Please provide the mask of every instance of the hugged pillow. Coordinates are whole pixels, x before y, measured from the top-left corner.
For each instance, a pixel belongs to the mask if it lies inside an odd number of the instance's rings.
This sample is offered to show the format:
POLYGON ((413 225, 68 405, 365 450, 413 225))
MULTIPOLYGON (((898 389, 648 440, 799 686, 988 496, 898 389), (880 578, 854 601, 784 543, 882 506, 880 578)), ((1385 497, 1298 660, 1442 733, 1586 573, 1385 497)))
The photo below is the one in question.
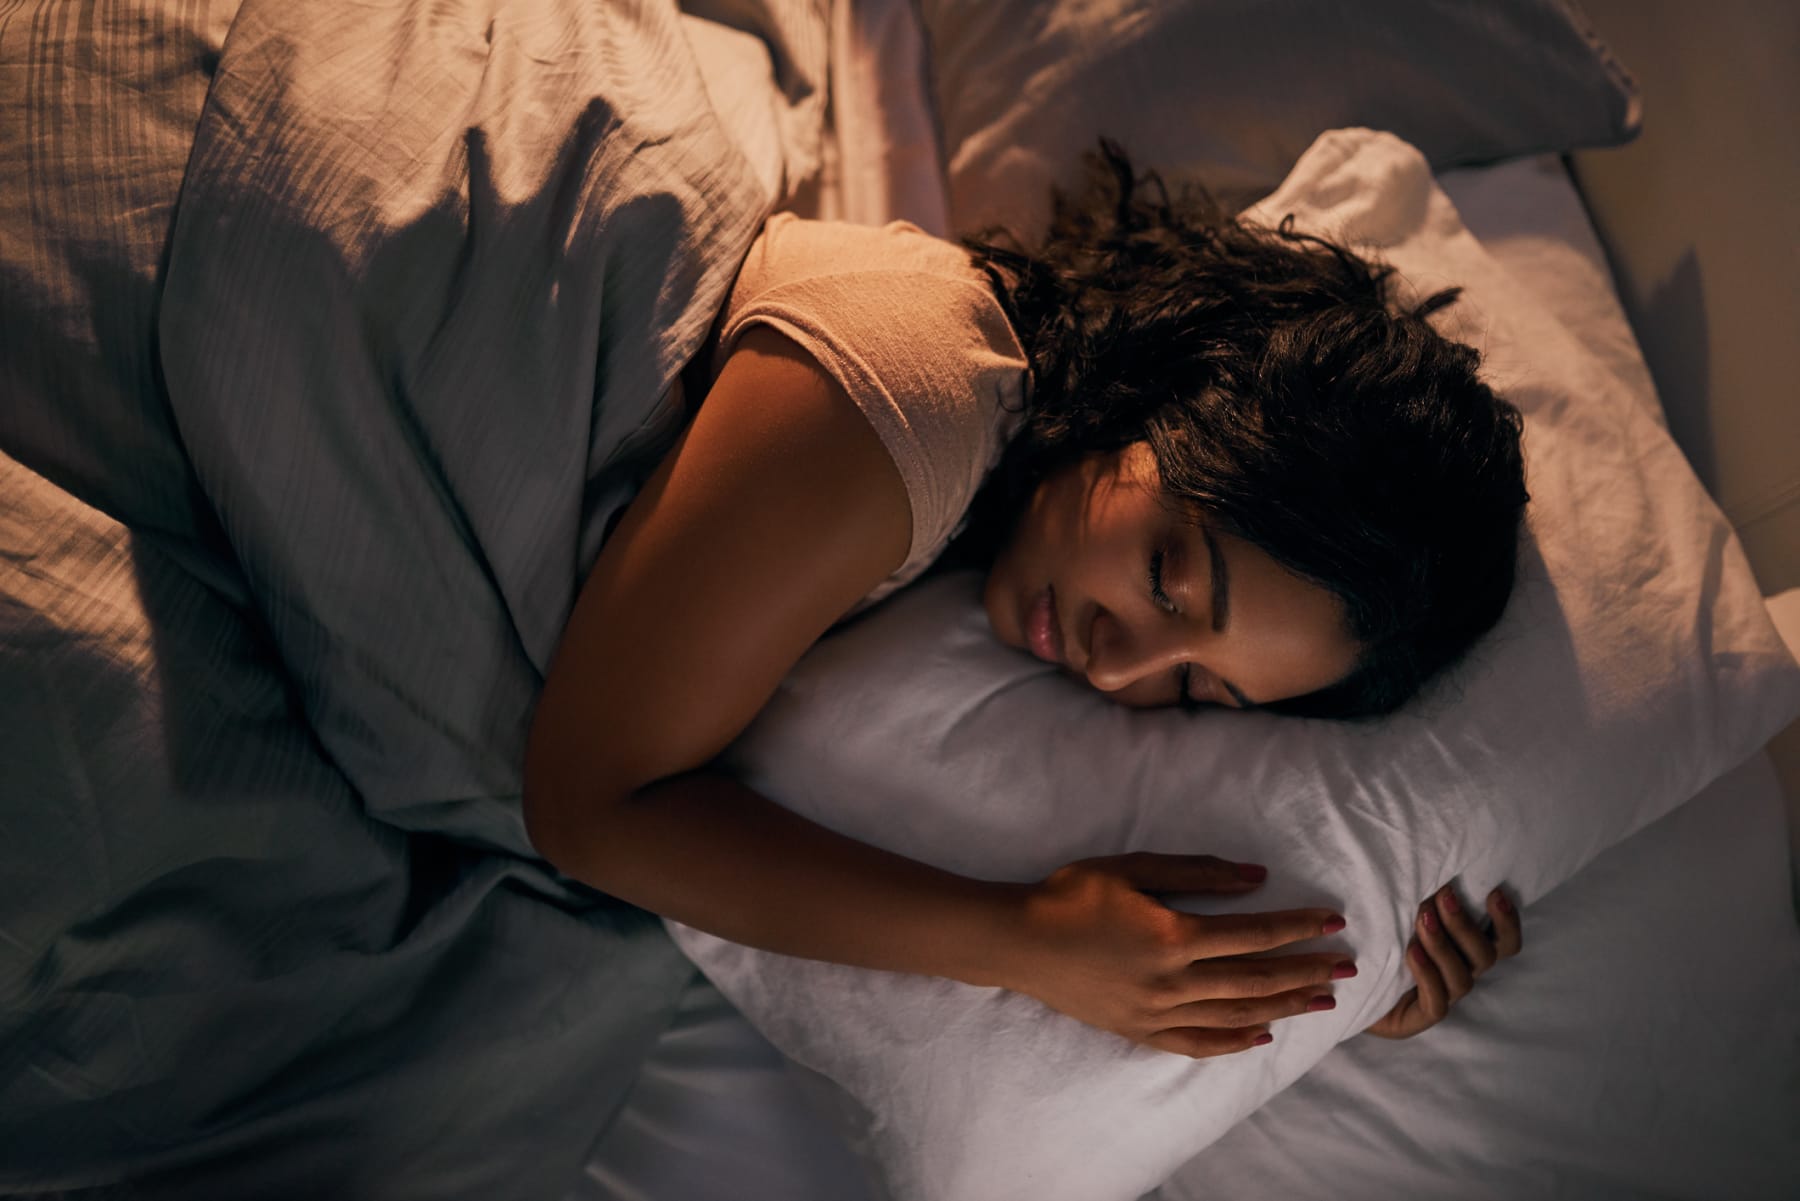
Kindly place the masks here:
POLYGON ((1626 141, 1637 133, 1640 106, 1634 84, 1567 0, 1110 0, 919 0, 948 175, 951 229, 966 233, 997 222, 1028 231, 1046 214, 1047 183, 1073 183, 1081 155, 1101 135, 1124 137, 1138 161, 1199 179, 1218 190, 1259 195, 1271 190, 1318 133, 1358 125, 1391 130, 1419 148, 1434 167, 1626 141))
POLYGON ((1400 714, 1372 727, 1315 722, 1254 712, 1126 711, 990 637, 974 574, 948 575, 913 590, 813 649, 731 754, 744 779, 797 811, 848 834, 972 876, 1029 881, 1079 857, 1127 851, 1206 852, 1269 864, 1270 882, 1246 899, 1194 902, 1205 913, 1325 904, 1346 914, 1349 928, 1314 947, 1354 953, 1362 974, 1339 985, 1337 1010, 1278 1023, 1273 1046, 1200 1062, 1137 1047, 1006 991, 780 957, 672 926, 680 945, 779 1049, 835 1084, 896 1199, 927 1201, 1100 1201, 1135 1198, 1383 1013, 1408 986, 1401 957, 1417 901, 1456 876, 1471 899, 1504 881, 1528 904, 1604 850, 1675 806, 1748 755, 1800 708, 1800 671, 1780 644, 1733 534, 1651 412, 1491 259, 1464 227, 1419 153, 1392 136, 1354 129, 1324 135, 1253 216, 1335 234, 1387 258, 1420 291, 1460 283, 1466 297, 1442 315, 1485 349, 1488 378, 1524 411, 1532 503, 1517 592, 1500 625, 1464 666, 1400 714))

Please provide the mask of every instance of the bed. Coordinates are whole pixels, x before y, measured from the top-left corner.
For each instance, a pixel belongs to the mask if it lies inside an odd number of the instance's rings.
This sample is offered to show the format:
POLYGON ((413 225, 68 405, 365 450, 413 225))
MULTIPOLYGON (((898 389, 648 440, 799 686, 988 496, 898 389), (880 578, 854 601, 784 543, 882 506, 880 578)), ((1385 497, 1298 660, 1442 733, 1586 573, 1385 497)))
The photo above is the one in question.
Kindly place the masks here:
MULTIPOLYGON (((319 368, 292 348, 259 341, 258 303, 188 266, 278 253, 241 208, 266 192, 312 196, 305 172, 256 149, 276 101, 243 81, 332 35, 234 4, 23 5, 0 15, 0 82, 33 102, 7 121, 5 153, 27 181, 5 208, 3 502, 8 859, 0 1187, 13 1195, 523 1197, 632 1201, 766 1199, 1353 1196, 1784 1197, 1800 1182, 1800 1015, 1776 999, 1800 992, 1781 786, 1758 748, 1800 705, 1793 665, 1720 518, 1705 557, 1707 608, 1677 615, 1703 650, 1644 667, 1644 679, 1687 681, 1681 705, 1591 729, 1624 793, 1533 844, 1471 818, 1496 846, 1539 850, 1536 865, 1483 854, 1463 827, 1394 809, 1427 852, 1408 862, 1367 858, 1391 876, 1352 917, 1380 928, 1383 904, 1449 864, 1523 891, 1528 952, 1427 1035, 1400 1046, 1327 1033, 1282 1042, 1282 1059, 1150 1082, 1170 1122, 1143 1121, 1144 1064, 1096 1050, 1002 998, 935 995, 898 982, 810 974, 675 933, 709 981, 648 925, 533 871, 504 805, 455 802, 500 797, 519 696, 555 638, 557 605, 529 599, 566 590, 668 416, 667 362, 630 359, 632 338, 678 350, 729 275, 730 246, 775 206, 858 222, 906 218, 939 233, 1033 217, 1022 201, 1071 158, 1031 122, 1078 125, 1043 99, 1059 86, 1153 160, 1250 199, 1276 186, 1311 140, 1239 111, 1220 115, 1221 145, 1122 98, 1106 71, 1146 72, 1150 45, 1183 43, 1133 6, 1063 6, 1024 37, 998 6, 649 4, 634 29, 721 117, 707 152, 732 164, 699 235, 717 252, 681 283, 693 299, 608 341, 613 384, 640 370, 639 442, 600 462, 565 456, 555 470, 586 485, 524 536, 470 446, 503 458, 490 425, 430 443, 440 488, 406 498, 419 566, 487 604, 417 616, 455 639, 484 692, 464 698, 440 675, 401 680, 330 662, 308 640, 362 579, 299 575, 295 558, 246 556, 253 507, 218 498, 300 446, 301 432, 209 417, 194 394, 262 395, 319 368), (1047 1049, 1048 1070, 1081 1086, 1024 1089, 980 1055, 1010 1045, 1047 1049), (642 946, 628 992, 595 1006, 600 945, 642 946), (333 985, 329 955, 385 964, 386 1001, 333 985), (1007 92, 994 36, 1063 70, 1007 92), (322 588, 304 623, 267 604, 297 577, 322 588), (533 575, 532 537, 565 544, 560 582, 533 575), (831 1022, 872 1012, 892 1024, 837 1042, 831 1022), (109 926, 108 889, 137 897, 136 927, 109 926), (177 193, 215 163, 239 191, 177 193), (220 63, 237 88, 216 87, 211 132, 193 140, 220 63), (427 722, 399 702, 449 692, 427 722), (292 173, 278 181, 223 169, 246 161, 292 173), (481 588, 453 583, 470 544, 481 588), (1052 1090, 1080 1101, 1067 1112, 1031 1107, 1052 1090), (465 523, 431 523, 446 492, 465 523), (1137 1093, 1083 1092, 1116 1075, 1137 1093)), ((1449 211, 1537 315, 1574 333, 1596 386, 1654 426, 1655 390, 1555 135, 1493 151, 1447 103, 1406 131, 1436 167, 1449 211)), ((986 672, 969 691, 1043 693, 968 641, 958 580, 942 577, 828 643, 742 752, 744 769, 802 808, 871 753, 818 708, 866 706, 840 679, 930 635, 947 639, 938 670, 986 672)), ((1626 137, 1637 120, 1632 91, 1601 71, 1561 4, 1520 4, 1521 20, 1546 35, 1594 143, 1626 137)), ((532 378, 551 397, 592 386, 462 347, 492 314, 449 307, 419 344, 457 350, 417 376, 532 378)), ((1437 201, 1420 154, 1354 134, 1324 149, 1404 176, 1424 211, 1437 201)), ((1354 944, 1367 973, 1351 1010, 1377 1013, 1399 980, 1384 938, 1354 944)), ((1517 86, 1472 61, 1405 83, 1400 98, 1517 86)), ((591 322, 618 277, 558 279, 572 325, 591 322)), ((1615 673, 1595 676, 1596 708, 1676 691, 1615 673)), ((429 245, 378 276, 386 289, 432 290, 429 245)), ((372 40, 343 22, 340 48, 376 43, 396 61, 421 40, 405 21, 372 40)), ((1189 10, 1250 39, 1293 14, 1189 10)), ((1450 4, 1418 19, 1464 36, 1487 20, 1450 4)), ((341 515, 325 514, 333 556, 358 561, 341 515)), ((507 148, 464 156, 508 180, 507 148)), ((1521 788, 1517 754, 1493 776, 1521 788)), ((1362 859, 1324 835, 1318 851, 1362 859)), ((325 373, 347 395, 365 382, 325 373)))

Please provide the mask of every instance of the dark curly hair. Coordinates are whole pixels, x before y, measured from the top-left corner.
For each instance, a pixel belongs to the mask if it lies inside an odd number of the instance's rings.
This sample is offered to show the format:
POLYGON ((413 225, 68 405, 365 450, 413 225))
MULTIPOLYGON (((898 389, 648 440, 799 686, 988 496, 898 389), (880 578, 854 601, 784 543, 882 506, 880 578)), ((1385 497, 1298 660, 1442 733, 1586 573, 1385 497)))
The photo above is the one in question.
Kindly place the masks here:
POLYGON ((1034 250, 998 229, 964 243, 990 279, 1028 357, 1030 385, 1022 425, 977 499, 955 554, 960 563, 990 561, 1038 483, 1084 457, 1147 441, 1168 499, 1202 523, 1248 540, 1292 572, 1338 596, 1362 655, 1350 676, 1321 691, 1264 706, 1273 711, 1340 719, 1378 716, 1397 709, 1496 623, 1510 594, 1526 492, 1518 412, 1478 379, 1479 353, 1436 332, 1425 318, 1457 297, 1456 288, 1397 309, 1392 270, 1293 227, 1291 215, 1274 230, 1239 221, 1198 188, 1172 192, 1154 172, 1139 177, 1116 144, 1102 142, 1084 196, 1056 195, 1049 232, 1034 250))

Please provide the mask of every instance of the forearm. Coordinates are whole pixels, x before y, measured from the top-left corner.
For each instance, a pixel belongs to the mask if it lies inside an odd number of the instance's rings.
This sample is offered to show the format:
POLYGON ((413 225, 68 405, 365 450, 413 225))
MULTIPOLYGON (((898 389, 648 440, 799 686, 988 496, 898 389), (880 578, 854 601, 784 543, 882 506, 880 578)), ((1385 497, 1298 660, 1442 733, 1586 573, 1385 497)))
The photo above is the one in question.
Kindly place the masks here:
POLYGON ((934 975, 985 985, 1002 985, 1000 964, 1020 889, 1016 886, 972 880, 858 842, 799 817, 724 774, 698 771, 656 783, 594 814, 564 813, 555 838, 555 862, 562 871, 619 898, 730 940, 785 954, 873 968, 934 975))

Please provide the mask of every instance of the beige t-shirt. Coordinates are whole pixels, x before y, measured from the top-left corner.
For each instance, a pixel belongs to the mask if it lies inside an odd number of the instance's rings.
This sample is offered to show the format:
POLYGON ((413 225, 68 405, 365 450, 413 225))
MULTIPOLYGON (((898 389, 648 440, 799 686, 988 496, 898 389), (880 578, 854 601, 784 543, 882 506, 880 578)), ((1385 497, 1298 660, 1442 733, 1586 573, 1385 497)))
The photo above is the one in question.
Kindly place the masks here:
POLYGON ((901 221, 882 227, 811 221, 780 213, 770 219, 748 253, 722 315, 715 373, 742 333, 753 324, 765 323, 799 344, 842 385, 873 427, 898 468, 911 505, 912 539, 905 563, 856 606, 864 609, 915 578, 942 552, 1017 425, 1025 379, 1026 357, 986 278, 962 248, 901 221))

